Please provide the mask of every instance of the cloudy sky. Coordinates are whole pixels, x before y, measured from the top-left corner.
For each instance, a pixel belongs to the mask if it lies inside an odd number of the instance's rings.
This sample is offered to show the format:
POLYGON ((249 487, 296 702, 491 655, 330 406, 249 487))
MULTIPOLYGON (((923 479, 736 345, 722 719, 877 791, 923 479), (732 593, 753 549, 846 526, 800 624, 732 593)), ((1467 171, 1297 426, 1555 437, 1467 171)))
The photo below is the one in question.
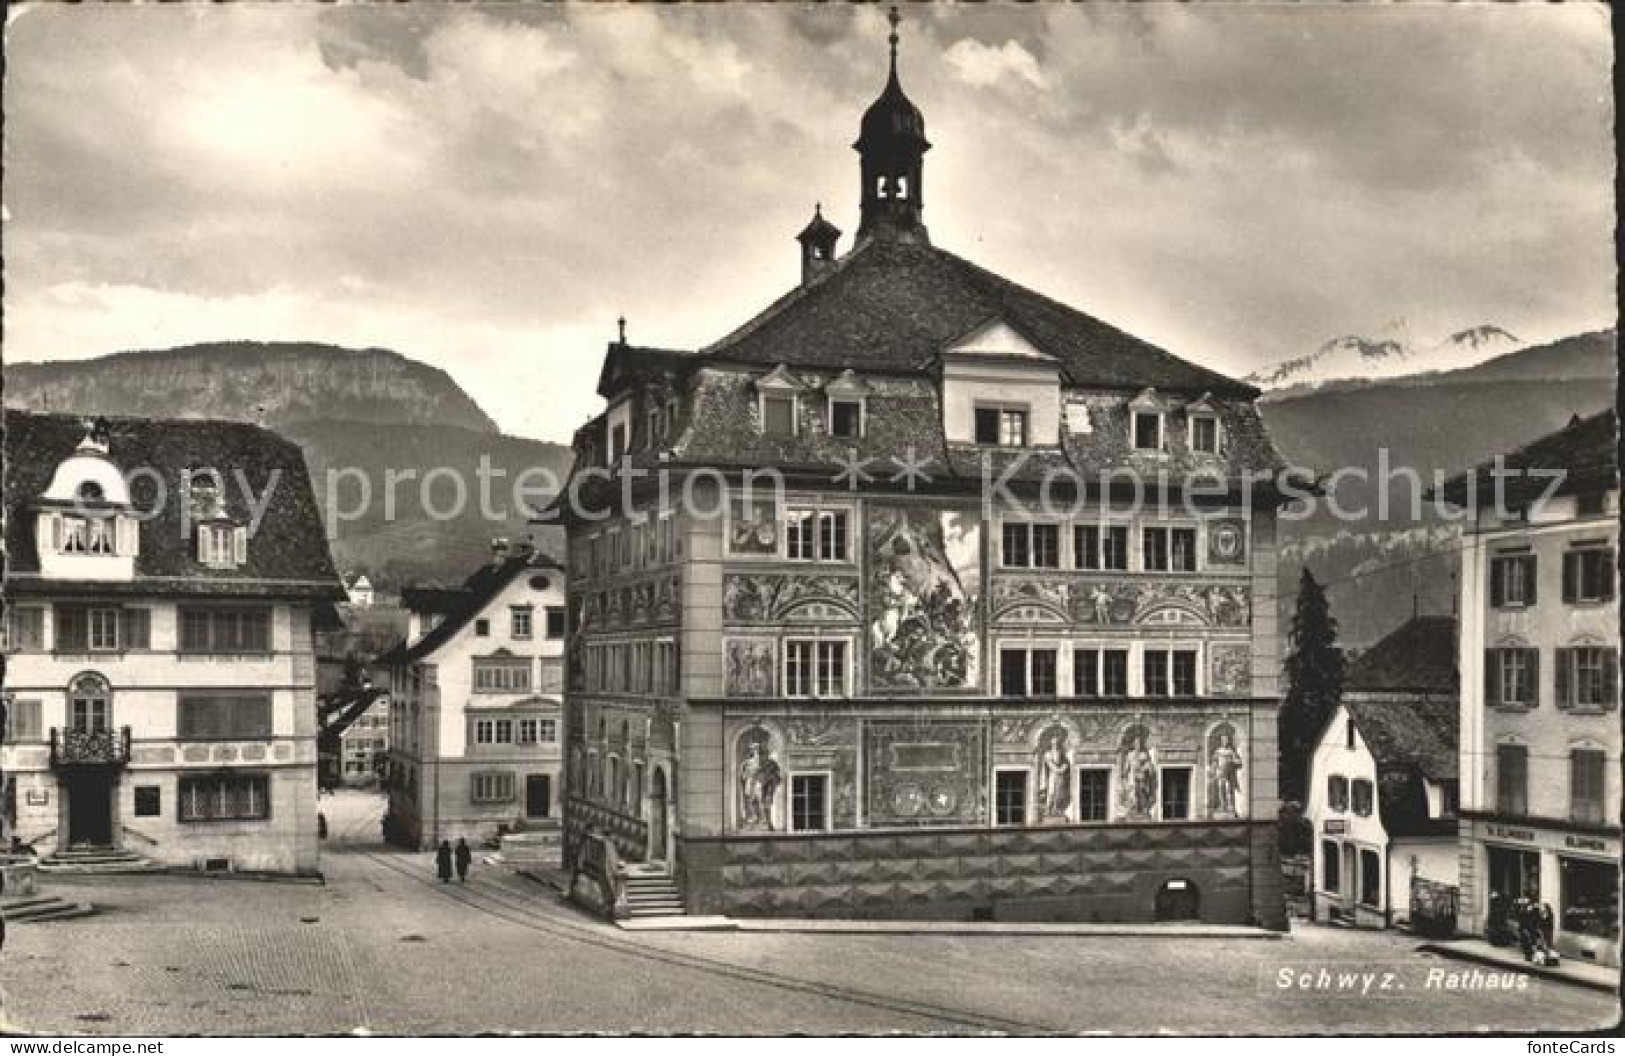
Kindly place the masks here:
MULTIPOLYGON (((795 235, 818 202, 849 235, 856 228, 858 118, 884 82, 886 28, 881 7, 393 5, 239 5, 39 6, 10 10, 5 91, 5 356, 14 360, 66 359, 219 338, 304 339, 388 347, 447 369, 508 432, 561 440, 598 405, 593 389, 603 345, 624 313, 633 343, 695 348, 719 337, 796 281, 795 235)), ((1602 5, 956 7, 908 4, 902 34, 902 82, 928 119, 927 220, 935 242, 1200 362, 1236 374, 1304 352, 1341 333, 1407 333, 1420 344, 1486 322, 1535 342, 1613 321, 1611 40, 1602 5)))

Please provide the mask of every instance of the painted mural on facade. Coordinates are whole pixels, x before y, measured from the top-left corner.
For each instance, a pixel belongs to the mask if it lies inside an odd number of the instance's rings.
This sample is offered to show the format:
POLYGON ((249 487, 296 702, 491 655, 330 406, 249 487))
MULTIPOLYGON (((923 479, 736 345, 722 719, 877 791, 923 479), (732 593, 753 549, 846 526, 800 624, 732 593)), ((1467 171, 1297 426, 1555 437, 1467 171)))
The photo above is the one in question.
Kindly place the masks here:
POLYGON ((985 726, 979 722, 931 722, 897 721, 865 723, 864 739, 868 818, 871 825, 981 824, 986 820, 985 782, 986 760, 985 726))
POLYGON ((1239 582, 1157 582, 1050 574, 1041 578, 1003 575, 993 584, 991 608, 996 622, 1070 623, 1082 626, 1128 626, 1139 623, 1175 623, 1237 629, 1248 627, 1251 614, 1249 586, 1239 582))
POLYGON ((780 791, 784 781, 782 748, 773 732, 759 724, 742 731, 736 741, 734 774, 735 810, 736 827, 743 831, 784 831, 780 791))
POLYGON ((1039 823, 1063 823, 1068 820, 1072 803, 1072 765, 1070 735, 1066 727, 1057 722, 1042 730, 1033 763, 1037 781, 1036 817, 1039 823))
POLYGON ((1208 807, 1210 816, 1217 818, 1237 817, 1242 796, 1242 782, 1243 758, 1237 747, 1235 729, 1229 722, 1217 725, 1209 735, 1207 768, 1208 782, 1208 807))
POLYGON ((773 695, 775 688, 776 660, 775 640, 770 638, 734 638, 725 640, 724 675, 725 693, 731 697, 765 697, 773 695))
POLYGON ((1126 816, 1132 819, 1149 819, 1155 815, 1158 799, 1158 773, 1157 762, 1150 740, 1150 732, 1144 724, 1134 724, 1124 732, 1120 747, 1117 768, 1119 804, 1126 816))
POLYGON ((868 515, 868 578, 865 591, 870 688, 878 692, 920 690, 966 690, 980 687, 981 525, 975 513, 915 507, 873 507, 868 515))

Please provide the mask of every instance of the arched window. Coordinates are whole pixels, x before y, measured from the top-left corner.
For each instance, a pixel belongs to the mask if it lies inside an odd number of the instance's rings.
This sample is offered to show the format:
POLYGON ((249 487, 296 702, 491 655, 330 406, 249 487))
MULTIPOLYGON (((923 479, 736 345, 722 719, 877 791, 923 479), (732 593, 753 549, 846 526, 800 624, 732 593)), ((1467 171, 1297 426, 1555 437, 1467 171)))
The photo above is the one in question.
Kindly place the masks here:
POLYGON ((900 200, 907 200, 909 196, 908 176, 899 176, 896 181, 897 189, 896 198, 900 200))
POLYGON ((87 733, 106 732, 111 726, 111 691, 107 680, 97 673, 86 673, 76 677, 70 685, 69 694, 69 715, 70 729, 76 732, 87 733))

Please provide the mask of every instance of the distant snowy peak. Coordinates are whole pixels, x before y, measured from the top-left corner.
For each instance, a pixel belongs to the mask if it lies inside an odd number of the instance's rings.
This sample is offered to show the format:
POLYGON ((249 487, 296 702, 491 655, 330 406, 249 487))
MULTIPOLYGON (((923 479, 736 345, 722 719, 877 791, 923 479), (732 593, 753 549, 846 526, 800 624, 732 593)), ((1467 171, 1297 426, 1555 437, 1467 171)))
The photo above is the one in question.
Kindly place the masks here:
POLYGON ((1434 344, 1417 346, 1402 337, 1368 337, 1350 334, 1329 340, 1308 355, 1291 359, 1248 375, 1245 380, 1266 389, 1305 385, 1316 386, 1333 380, 1367 380, 1465 368, 1523 347, 1523 342, 1501 327, 1485 324, 1460 331, 1434 344))

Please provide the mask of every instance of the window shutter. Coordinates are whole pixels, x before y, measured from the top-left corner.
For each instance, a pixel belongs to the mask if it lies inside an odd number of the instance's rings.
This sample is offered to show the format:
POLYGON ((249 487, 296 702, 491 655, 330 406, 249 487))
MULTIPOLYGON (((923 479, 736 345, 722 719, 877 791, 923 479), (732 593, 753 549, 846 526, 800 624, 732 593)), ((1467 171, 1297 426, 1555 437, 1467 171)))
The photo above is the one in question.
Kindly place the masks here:
POLYGON ((1616 576, 1614 555, 1612 551, 1605 551, 1602 555, 1601 560, 1602 572, 1601 570, 1602 587, 1601 600, 1607 601, 1614 597, 1616 576))
POLYGON ((1533 556, 1527 556, 1520 559, 1524 565, 1524 586, 1527 605, 1533 607, 1537 602, 1538 598, 1537 559, 1533 556))
POLYGON ((248 531, 247 527, 239 526, 232 529, 233 563, 239 567, 247 563, 248 531))
POLYGON ((1493 705, 1501 703, 1500 669, 1497 650, 1489 649, 1485 651, 1484 672, 1484 703, 1493 705))
POLYGON ((132 518, 122 516, 115 519, 116 529, 116 551, 119 556, 128 556, 133 557, 139 555, 139 523, 132 518))
POLYGON ((1490 603, 1492 607, 1502 607, 1505 603, 1505 570, 1508 562, 1504 559, 1491 559, 1490 564, 1490 603))
POLYGON ((130 622, 129 638, 126 644, 128 648, 146 649, 150 648, 150 610, 143 608, 126 610, 130 622))
POLYGON ((1572 649, 1558 649, 1553 652, 1556 669, 1555 689, 1556 705, 1560 708, 1568 708, 1571 704, 1571 691, 1572 649))
POLYGON ((62 527, 60 515, 52 512, 49 516, 49 529, 50 545, 52 553, 60 553, 62 545, 62 527))
POLYGON ((213 564, 215 560, 212 543, 212 536, 206 525, 200 525, 195 528, 196 536, 196 542, 197 560, 201 563, 206 565, 213 564))
POLYGON ((1578 554, 1570 552, 1563 555, 1562 597, 1563 603, 1574 603, 1578 595, 1578 582, 1580 566, 1578 554))
POLYGON ((1619 694, 1619 668, 1618 649, 1610 647, 1602 650, 1603 656, 1603 704, 1605 708, 1613 708, 1618 704, 1619 694))
POLYGON ((1542 695, 1542 686, 1540 668, 1540 650, 1532 648, 1524 650, 1529 690, 1528 706, 1537 708, 1540 704, 1542 695))

